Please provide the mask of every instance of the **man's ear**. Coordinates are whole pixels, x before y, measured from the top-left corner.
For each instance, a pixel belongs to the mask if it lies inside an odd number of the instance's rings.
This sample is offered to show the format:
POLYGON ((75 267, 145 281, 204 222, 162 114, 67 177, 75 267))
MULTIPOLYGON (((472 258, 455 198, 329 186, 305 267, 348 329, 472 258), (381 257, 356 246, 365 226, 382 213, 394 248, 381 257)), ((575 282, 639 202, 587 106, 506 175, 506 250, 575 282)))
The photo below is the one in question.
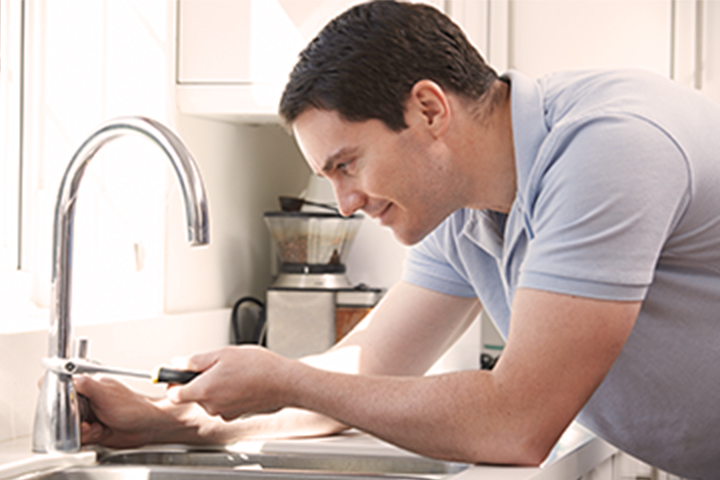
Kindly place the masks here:
POLYGON ((436 83, 430 80, 420 80, 412 88, 408 102, 407 113, 419 116, 425 127, 429 129, 434 136, 441 136, 449 126, 451 114, 450 103, 444 90, 436 83))

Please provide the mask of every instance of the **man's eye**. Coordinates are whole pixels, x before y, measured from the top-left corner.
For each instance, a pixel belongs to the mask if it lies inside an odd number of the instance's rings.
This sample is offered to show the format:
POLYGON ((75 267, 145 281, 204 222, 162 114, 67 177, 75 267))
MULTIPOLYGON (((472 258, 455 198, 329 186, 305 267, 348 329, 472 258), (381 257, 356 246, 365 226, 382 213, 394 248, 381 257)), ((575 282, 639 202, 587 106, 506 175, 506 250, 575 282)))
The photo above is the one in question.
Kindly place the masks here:
POLYGON ((347 173, 352 162, 352 160, 348 161, 346 161, 336 165, 337 170, 338 170, 344 173, 347 173))

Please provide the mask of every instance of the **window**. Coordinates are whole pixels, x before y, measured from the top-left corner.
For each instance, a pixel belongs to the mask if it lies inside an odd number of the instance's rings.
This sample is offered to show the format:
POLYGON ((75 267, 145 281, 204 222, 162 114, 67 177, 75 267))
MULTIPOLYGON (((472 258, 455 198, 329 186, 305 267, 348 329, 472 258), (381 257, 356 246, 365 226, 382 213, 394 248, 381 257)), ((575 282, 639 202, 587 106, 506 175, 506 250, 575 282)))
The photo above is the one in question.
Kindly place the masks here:
MULTIPOLYGON (((133 0, 0 0, 5 10, 24 10, 14 18, 24 37, 14 47, 23 53, 22 115, 10 116, 7 99, 3 105, 3 134, 22 136, 22 149, 18 143, 17 163, 4 151, 2 215, 3 271, 19 267, 25 280, 23 293, 35 308, 45 308, 49 305, 53 217, 56 195, 62 175, 74 152, 99 124, 121 115, 143 115, 170 125, 172 76, 172 2, 133 0)), ((152 316, 163 312, 165 204, 171 188, 169 164, 154 143, 139 137, 124 137, 107 144, 91 162, 84 175, 76 208, 72 300, 73 318, 76 324, 152 316)), ((15 320, 2 315, 0 330, 16 329, 15 320)))
POLYGON ((20 156, 21 120, 21 90, 22 76, 21 72, 22 34, 22 3, 10 0, 0 0, 0 300, 3 306, 3 313, 0 318, 8 318, 21 312, 25 314, 37 310, 29 301, 29 277, 26 273, 19 271, 20 187, 21 160, 20 156), (21 297, 26 301, 17 301, 21 297))
POLYGON ((0 149, 1 162, 0 168, 0 268, 2 272, 12 271, 17 267, 18 181, 19 158, 17 150, 19 139, 17 128, 19 124, 19 58, 20 48, 19 35, 20 17, 13 7, 18 4, 5 0, 0 0, 0 149))

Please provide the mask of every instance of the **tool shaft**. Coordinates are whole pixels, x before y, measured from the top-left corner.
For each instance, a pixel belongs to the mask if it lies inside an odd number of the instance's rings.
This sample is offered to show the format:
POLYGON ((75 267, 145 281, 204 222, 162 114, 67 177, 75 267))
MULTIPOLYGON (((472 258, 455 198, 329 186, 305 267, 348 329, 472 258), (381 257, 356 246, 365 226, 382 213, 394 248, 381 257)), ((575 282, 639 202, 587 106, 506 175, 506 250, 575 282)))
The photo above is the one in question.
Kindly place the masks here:
POLYGON ((188 383, 202 372, 182 370, 165 367, 160 367, 152 373, 146 371, 114 367, 107 366, 90 362, 80 359, 63 359, 57 358, 49 359, 47 358, 43 360, 43 366, 49 370, 53 371, 60 374, 72 375, 77 374, 92 374, 101 373, 115 375, 129 376, 138 378, 149 379, 156 383, 183 384, 188 383))

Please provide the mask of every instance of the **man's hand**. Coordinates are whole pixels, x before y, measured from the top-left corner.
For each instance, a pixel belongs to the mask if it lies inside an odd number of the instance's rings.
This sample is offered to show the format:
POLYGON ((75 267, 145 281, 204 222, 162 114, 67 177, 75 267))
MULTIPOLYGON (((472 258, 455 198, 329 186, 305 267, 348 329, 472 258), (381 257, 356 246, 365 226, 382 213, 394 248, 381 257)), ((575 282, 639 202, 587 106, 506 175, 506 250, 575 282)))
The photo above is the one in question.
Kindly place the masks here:
POLYGON ((161 422, 169 426, 167 414, 162 410, 162 400, 155 400, 136 393, 117 380, 107 377, 94 378, 89 376, 82 375, 75 378, 75 382, 78 393, 85 395, 88 399, 93 413, 97 421, 90 423, 83 423, 81 427, 82 439, 83 444, 96 443, 111 447, 127 447, 145 444, 162 442, 164 438, 157 438, 158 434, 167 433, 158 426, 161 422))
POLYGON ((196 355, 189 358, 187 367, 191 370, 204 372, 185 386, 172 386, 168 391, 168 398, 175 404, 196 403, 202 406, 208 414, 220 416, 225 420, 233 420, 249 413, 273 413, 288 405, 283 392, 292 381, 293 364, 297 362, 282 357, 266 349, 252 346, 236 346, 196 355))

